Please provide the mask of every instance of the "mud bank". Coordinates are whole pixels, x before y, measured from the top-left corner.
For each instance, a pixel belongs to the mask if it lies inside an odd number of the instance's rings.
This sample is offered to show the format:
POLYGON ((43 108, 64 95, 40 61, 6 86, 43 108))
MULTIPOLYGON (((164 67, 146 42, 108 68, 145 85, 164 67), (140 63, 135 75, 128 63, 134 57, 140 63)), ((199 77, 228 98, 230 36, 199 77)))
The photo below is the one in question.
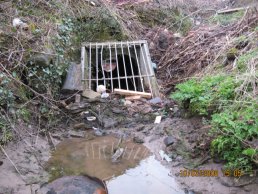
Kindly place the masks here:
MULTIPOLYGON (((223 194, 246 193, 256 193, 257 185, 257 177, 224 177, 222 173, 223 164, 215 164, 209 156, 208 148, 208 144, 207 127, 202 124, 202 118, 191 118, 189 119, 177 117, 182 114, 175 105, 168 102, 159 106, 155 105, 151 105, 146 102, 136 102, 129 106, 125 106, 117 103, 117 101, 110 101, 107 103, 94 102, 79 111, 73 111, 73 117, 77 123, 73 122, 69 123, 66 129, 56 130, 51 133, 51 138, 44 136, 38 136, 36 142, 34 137, 26 136, 19 141, 8 144, 4 149, 5 153, 0 152, 0 161, 2 161, 2 165, 0 165, 0 194, 12 193, 23 194, 34 193, 42 184, 61 176, 72 174, 81 174, 85 173, 95 175, 94 172, 101 173, 96 175, 103 179, 110 180, 110 185, 112 182, 112 175, 118 176, 123 176, 126 170, 131 169, 136 169, 139 162, 150 154, 165 167, 169 170, 169 175, 173 177, 179 185, 179 191, 183 189, 185 193, 218 193, 223 194), (116 145, 121 137, 127 146, 137 145, 131 148, 136 155, 137 149, 147 147, 149 151, 139 155, 131 161, 114 164, 114 168, 110 168, 107 164, 109 157, 99 163, 103 168, 96 169, 92 168, 96 162, 92 160, 88 163, 84 160, 82 151, 80 151, 92 143, 111 148, 106 150, 104 156, 112 155, 112 141, 116 145), (205 170, 213 169, 218 171, 218 176, 212 177, 202 177, 182 176, 181 171, 186 169, 205 170), (94 115, 99 118, 95 121, 87 121, 86 117, 91 115, 84 115, 85 110, 90 112, 86 114, 99 113, 94 115), (161 149, 173 160, 169 162, 165 160, 160 153, 161 149), (154 125, 154 120, 157 115, 162 115, 161 123, 154 125), (56 164, 61 162, 69 167, 68 170, 64 168, 59 169, 56 164), (83 123, 83 126, 77 129, 78 123, 83 123), (170 137, 169 141, 164 142, 165 137, 170 137), (55 155, 58 151, 63 154, 55 155), (51 155, 57 159, 50 159, 51 155)), ((176 193, 172 188, 170 193, 176 193)), ((130 180, 126 186, 130 187, 130 180)), ((160 183, 162 178, 158 178, 160 183)), ((116 186, 112 186, 112 191, 115 187, 116 186)))

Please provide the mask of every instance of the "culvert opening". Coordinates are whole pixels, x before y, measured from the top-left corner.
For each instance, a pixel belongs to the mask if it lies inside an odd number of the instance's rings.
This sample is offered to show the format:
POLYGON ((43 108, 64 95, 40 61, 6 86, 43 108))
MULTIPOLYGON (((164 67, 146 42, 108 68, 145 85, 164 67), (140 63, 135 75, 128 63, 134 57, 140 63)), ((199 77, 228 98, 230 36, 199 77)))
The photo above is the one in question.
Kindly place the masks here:
POLYGON ((84 84, 84 90, 92 90, 96 91, 96 88, 100 85, 104 85, 107 89, 111 93, 117 90, 123 90, 135 92, 140 92, 149 93, 153 96, 159 96, 157 83, 150 58, 148 47, 146 41, 135 41, 131 42, 116 42, 94 43, 82 43, 82 57, 81 61, 82 67, 82 80, 84 84))

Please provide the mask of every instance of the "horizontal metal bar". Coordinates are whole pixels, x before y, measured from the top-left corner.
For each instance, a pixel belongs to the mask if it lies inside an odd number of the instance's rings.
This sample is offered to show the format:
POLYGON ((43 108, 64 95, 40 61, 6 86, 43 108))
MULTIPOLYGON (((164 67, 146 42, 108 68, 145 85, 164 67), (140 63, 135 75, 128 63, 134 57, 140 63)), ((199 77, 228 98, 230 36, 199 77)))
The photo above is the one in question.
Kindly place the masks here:
POLYGON ((141 40, 137 41, 123 42, 109 42, 95 43, 93 44, 88 42, 84 43, 82 43, 82 46, 89 47, 90 45, 90 43, 93 48, 97 46, 107 46, 112 45, 112 49, 113 48, 115 44, 116 45, 118 46, 122 44, 123 45, 128 45, 126 44, 133 45, 137 45, 141 46, 143 44, 147 44, 147 41, 145 40, 141 40))
MULTIPOLYGON (((133 78, 133 76, 129 76, 125 77, 126 76, 122 77, 118 77, 120 78, 116 77, 111 78, 113 79, 109 78, 99 78, 98 80, 108 80, 121 79, 126 79, 133 78)), ((154 77, 154 75, 144 75, 140 76, 134 76, 134 78, 149 77, 154 77)), ((84 81, 85 80, 86 81, 91 80, 98 81, 96 80, 98 79, 85 79, 81 80, 84 81)))

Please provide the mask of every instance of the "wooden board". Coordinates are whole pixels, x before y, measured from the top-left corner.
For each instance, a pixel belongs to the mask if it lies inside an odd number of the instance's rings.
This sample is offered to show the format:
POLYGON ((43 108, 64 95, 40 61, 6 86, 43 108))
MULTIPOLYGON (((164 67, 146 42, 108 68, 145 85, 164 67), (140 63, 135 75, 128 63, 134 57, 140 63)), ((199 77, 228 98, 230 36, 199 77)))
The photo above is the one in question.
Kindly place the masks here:
POLYGON ((141 92, 127 90, 121 89, 114 89, 114 93, 117 94, 123 95, 126 96, 137 96, 135 95, 150 99, 152 97, 151 93, 141 92))
POLYGON ((131 96, 125 97, 126 100, 137 100, 141 99, 141 96, 139 95, 133 95, 131 96))

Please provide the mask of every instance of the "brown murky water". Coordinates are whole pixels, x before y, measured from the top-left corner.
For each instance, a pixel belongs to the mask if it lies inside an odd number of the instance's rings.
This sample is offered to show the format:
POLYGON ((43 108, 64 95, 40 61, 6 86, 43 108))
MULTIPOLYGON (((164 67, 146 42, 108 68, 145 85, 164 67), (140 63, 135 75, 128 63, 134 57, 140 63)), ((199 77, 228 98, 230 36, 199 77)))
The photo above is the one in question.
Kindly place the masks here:
POLYGON ((129 140, 122 141, 120 147, 124 148, 124 152, 119 161, 114 163, 110 160, 119 142, 119 139, 112 136, 106 136, 104 137, 99 137, 92 140, 82 139, 68 139, 58 144, 57 149, 52 154, 52 156, 48 162, 47 167, 48 173, 49 171, 51 175, 50 180, 52 180, 65 175, 81 175, 86 174, 90 176, 97 177, 103 180, 108 180, 119 175, 123 174, 126 169, 132 168, 139 164, 140 161, 150 155, 149 150, 144 146, 140 144, 136 144, 129 140))
POLYGON ((106 136, 104 137, 99 137, 92 140, 80 139, 69 139, 62 142, 58 145, 56 151, 53 152, 52 156, 48 162, 47 169, 51 175, 51 181, 59 177, 67 175, 81 175, 86 174, 106 181, 109 194, 140 194, 144 193, 153 194, 159 193, 166 194, 173 194, 184 193, 176 183, 173 177, 169 176, 169 170, 160 164, 144 145, 134 143, 130 140, 124 141, 119 145, 125 150, 119 162, 112 163, 111 158, 120 140, 112 136, 106 136))

